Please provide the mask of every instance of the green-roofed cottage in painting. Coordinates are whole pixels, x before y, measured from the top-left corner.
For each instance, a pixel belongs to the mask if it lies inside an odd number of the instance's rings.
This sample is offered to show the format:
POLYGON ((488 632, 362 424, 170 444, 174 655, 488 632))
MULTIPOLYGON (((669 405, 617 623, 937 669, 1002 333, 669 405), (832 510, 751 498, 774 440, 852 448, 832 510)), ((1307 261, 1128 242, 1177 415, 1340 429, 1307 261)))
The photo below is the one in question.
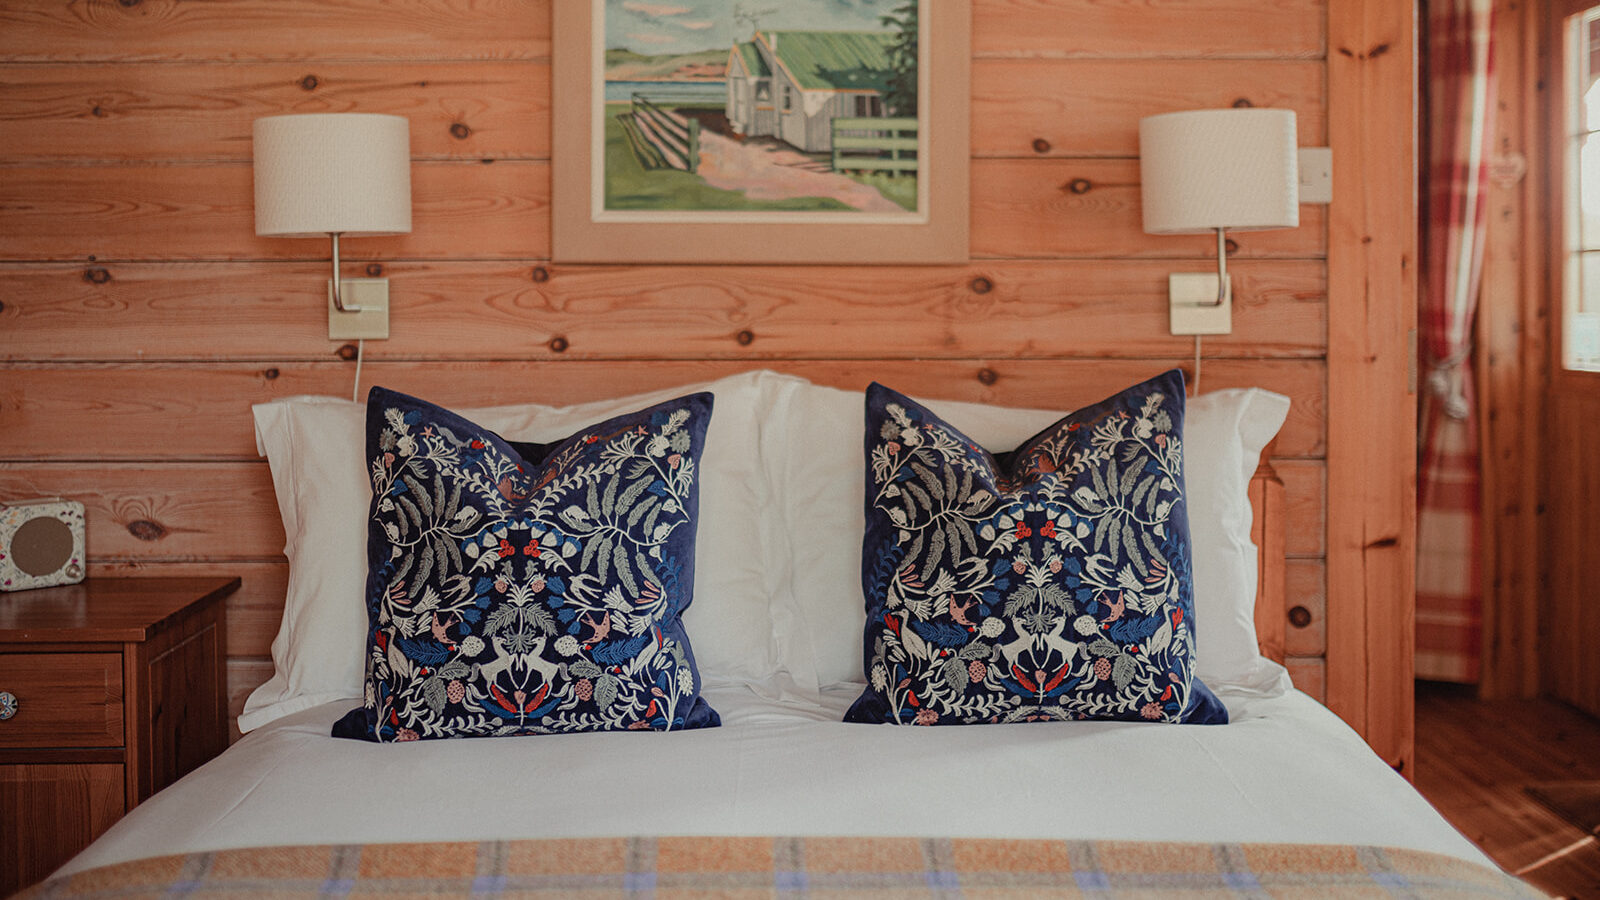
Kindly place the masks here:
POLYGON ((836 117, 883 117, 901 113, 887 106, 884 98, 894 73, 888 52, 896 36, 890 32, 838 31, 765 31, 756 31, 751 40, 734 45, 729 56, 727 86, 728 100, 726 113, 731 129, 739 135, 777 137, 805 152, 827 152, 832 146, 831 120, 836 117))

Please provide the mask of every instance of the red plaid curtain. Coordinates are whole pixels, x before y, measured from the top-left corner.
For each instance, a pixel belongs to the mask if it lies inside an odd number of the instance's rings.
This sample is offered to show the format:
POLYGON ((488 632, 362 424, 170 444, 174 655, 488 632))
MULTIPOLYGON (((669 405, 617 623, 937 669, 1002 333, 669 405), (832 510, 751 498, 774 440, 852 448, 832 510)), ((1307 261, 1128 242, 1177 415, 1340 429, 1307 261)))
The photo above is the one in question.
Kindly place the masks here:
POLYGON ((1479 291, 1485 223, 1485 188, 1492 87, 1491 39, 1492 0, 1427 0, 1427 145, 1424 278, 1419 303, 1419 338, 1424 378, 1419 419, 1418 563, 1416 573, 1416 676, 1422 678, 1463 682, 1477 681, 1481 646, 1480 496, 1478 419, 1473 391, 1473 326, 1479 291))

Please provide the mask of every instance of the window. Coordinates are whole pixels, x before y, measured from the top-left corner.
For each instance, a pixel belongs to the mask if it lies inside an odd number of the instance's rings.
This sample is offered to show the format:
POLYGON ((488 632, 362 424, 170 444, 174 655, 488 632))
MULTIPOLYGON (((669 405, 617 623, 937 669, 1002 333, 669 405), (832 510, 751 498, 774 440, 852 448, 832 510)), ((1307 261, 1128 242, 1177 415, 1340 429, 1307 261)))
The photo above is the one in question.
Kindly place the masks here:
POLYGON ((788 113, 793 111, 794 101, 793 95, 794 93, 793 88, 787 83, 782 84, 782 112, 788 113))
POLYGON ((1565 251, 1563 341, 1562 356, 1566 368, 1600 371, 1600 7, 1594 7, 1567 20, 1567 68, 1568 102, 1565 116, 1567 141, 1565 158, 1566 198, 1563 242, 1565 251))

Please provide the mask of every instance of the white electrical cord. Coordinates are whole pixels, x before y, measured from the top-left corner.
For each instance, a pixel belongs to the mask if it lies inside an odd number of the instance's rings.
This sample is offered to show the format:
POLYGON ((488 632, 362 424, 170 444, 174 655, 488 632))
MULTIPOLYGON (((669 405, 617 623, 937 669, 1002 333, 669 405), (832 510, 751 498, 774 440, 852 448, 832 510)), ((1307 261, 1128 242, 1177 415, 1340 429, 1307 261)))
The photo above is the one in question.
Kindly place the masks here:
POLYGON ((361 401, 359 389, 362 363, 364 355, 364 339, 358 339, 358 343, 352 400, 359 403, 361 401))

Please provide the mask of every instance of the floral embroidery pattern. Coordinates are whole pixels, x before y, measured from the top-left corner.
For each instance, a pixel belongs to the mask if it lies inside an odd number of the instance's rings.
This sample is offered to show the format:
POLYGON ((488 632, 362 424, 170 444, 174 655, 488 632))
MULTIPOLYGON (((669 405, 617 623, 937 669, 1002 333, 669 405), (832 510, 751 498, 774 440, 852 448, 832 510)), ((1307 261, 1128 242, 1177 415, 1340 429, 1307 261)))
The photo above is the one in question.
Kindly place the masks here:
MULTIPOLYGON (((941 724, 1087 719, 1183 721, 1199 682, 1190 675, 1194 650, 1190 563, 1182 471, 1183 376, 1175 370, 1066 418, 1039 434, 1001 462, 914 401, 877 384, 868 390, 868 468, 863 579, 868 601, 864 653, 869 686, 846 716, 848 721, 941 724)), ((1203 704, 1205 716, 1226 715, 1219 705, 1203 704)))
POLYGON ((523 459, 545 448, 512 444, 450 412, 404 395, 374 387, 368 406, 369 473, 373 487, 368 554, 369 670, 364 706, 352 713, 364 738, 386 740, 628 729, 666 730, 719 724, 716 714, 698 695, 699 679, 679 616, 692 597, 697 465, 711 408, 710 394, 696 394, 602 423, 555 446, 541 462, 523 459))

